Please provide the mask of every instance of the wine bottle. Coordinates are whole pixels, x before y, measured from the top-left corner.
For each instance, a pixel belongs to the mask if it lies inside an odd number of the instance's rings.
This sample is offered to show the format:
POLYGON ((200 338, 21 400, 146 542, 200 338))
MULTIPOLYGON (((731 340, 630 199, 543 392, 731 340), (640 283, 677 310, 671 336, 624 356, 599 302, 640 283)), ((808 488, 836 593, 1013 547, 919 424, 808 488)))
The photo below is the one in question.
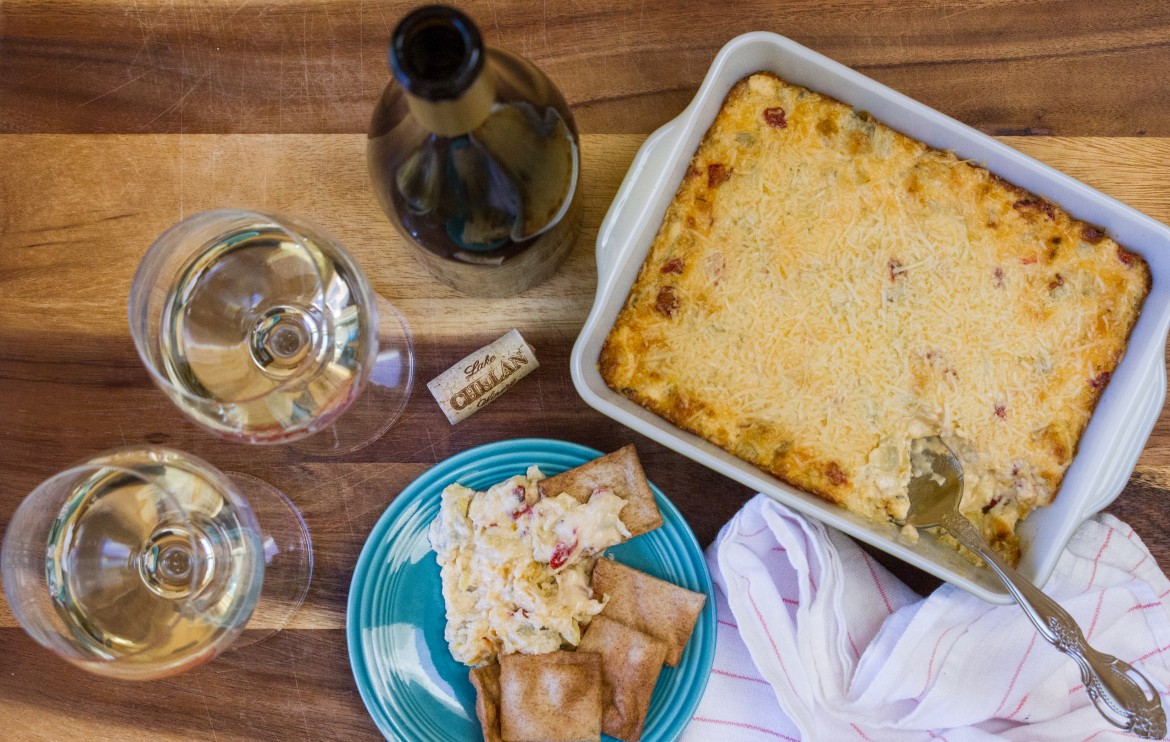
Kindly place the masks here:
POLYGON ((442 282, 470 295, 493 297, 513 296, 550 278, 571 250, 580 218, 577 193, 579 173, 578 133, 570 110, 554 84, 531 63, 506 51, 485 47, 477 27, 464 13, 446 6, 424 6, 407 15, 395 28, 387 54, 393 74, 372 116, 366 153, 373 187, 383 210, 402 232, 430 273, 442 282))

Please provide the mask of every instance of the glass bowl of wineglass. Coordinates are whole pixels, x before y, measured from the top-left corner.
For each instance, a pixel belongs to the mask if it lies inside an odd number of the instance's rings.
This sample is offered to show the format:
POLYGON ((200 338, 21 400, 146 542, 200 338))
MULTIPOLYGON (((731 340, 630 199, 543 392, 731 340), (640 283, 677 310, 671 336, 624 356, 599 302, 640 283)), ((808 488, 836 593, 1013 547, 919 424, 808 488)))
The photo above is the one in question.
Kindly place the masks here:
POLYGON ((320 455, 344 454, 380 438, 405 408, 413 382, 413 346, 410 330, 400 313, 372 290, 360 267, 340 243, 319 229, 294 218, 247 210, 216 210, 196 214, 171 227, 156 240, 140 263, 131 286, 128 315, 135 347, 155 382, 187 416, 220 437, 255 444, 294 443, 301 452, 320 455))
POLYGON ((23 500, 9 523, 0 552, 0 575, 9 607, 25 631, 40 644, 87 671, 122 679, 145 680, 174 675, 209 661, 227 648, 253 643, 283 628, 305 599, 313 570, 310 535, 298 512, 277 488, 244 475, 226 475, 198 458, 164 447, 137 447, 108 451, 48 478, 23 500))

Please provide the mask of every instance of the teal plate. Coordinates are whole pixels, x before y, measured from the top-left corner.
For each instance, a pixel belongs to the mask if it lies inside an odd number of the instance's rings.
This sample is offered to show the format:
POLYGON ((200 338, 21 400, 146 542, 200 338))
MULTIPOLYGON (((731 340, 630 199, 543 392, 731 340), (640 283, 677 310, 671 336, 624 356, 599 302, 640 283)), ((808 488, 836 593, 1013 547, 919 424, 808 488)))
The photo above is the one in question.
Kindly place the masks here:
MULTIPOLYGON (((500 441, 465 451, 437 464, 403 490, 376 523, 357 561, 348 597, 347 640, 350 662, 359 692, 373 720, 387 739, 420 742, 481 740, 482 736, 475 712, 475 692, 468 679, 468 668, 453 660, 444 638, 445 613, 438 565, 427 538, 428 527, 439 511, 441 490, 454 481, 480 491, 537 464, 547 476, 572 468, 602 455, 589 447, 544 438, 500 441)), ((657 487, 652 486, 665 526, 608 550, 619 562, 709 596, 678 667, 663 667, 654 691, 642 740, 649 742, 675 741, 689 722, 706 686, 712 665, 717 632, 712 584, 700 547, 678 510, 657 487)))

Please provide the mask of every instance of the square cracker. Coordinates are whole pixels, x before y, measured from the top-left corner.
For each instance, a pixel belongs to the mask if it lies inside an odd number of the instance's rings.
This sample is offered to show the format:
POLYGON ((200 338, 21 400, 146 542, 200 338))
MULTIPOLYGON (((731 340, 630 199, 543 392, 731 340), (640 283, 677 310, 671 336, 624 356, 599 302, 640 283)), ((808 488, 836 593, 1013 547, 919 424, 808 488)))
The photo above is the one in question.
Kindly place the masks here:
POLYGON ((633 628, 600 615, 593 618, 577 649, 577 651, 598 653, 601 657, 602 699, 602 731, 610 736, 629 742, 635 742, 640 739, 652 696, 667 650, 665 643, 633 628))
POLYGON ((634 537, 662 526, 663 521, 644 473, 634 445, 630 445, 575 468, 540 481, 539 486, 542 497, 555 497, 563 491, 584 504, 596 488, 608 487, 617 495, 627 501, 619 516, 634 537))
POLYGON ((500 727, 500 664, 494 663, 471 669, 468 677, 476 690, 476 714, 480 722, 485 742, 502 742, 500 727))
POLYGON ((597 562, 593 572, 591 584, 595 599, 605 594, 611 597, 601 614, 660 640, 667 644, 666 665, 676 666, 691 635, 698 616, 704 605, 706 596, 656 578, 607 558, 601 558, 597 562))
POLYGON ((601 659, 598 654, 560 651, 541 655, 510 654, 500 656, 500 712, 502 738, 511 742, 583 742, 600 740, 601 714, 601 659))

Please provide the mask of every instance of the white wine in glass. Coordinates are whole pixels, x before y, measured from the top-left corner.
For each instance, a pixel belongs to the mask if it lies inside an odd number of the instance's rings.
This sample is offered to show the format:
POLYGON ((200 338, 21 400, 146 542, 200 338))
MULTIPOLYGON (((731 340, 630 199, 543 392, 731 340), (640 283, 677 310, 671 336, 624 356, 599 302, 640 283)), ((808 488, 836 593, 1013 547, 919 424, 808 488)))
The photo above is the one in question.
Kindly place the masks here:
POLYGON ((241 480, 263 515, 263 525, 237 483, 202 460, 165 448, 127 448, 109 452, 55 475, 36 488, 19 506, 6 532, 0 557, 4 591, 15 616, 34 639, 85 670, 125 679, 149 679, 173 675, 208 661, 235 642, 254 613, 264 601, 267 634, 279 629, 300 606, 312 575, 311 544, 303 520, 281 493, 257 480, 241 480))
POLYGON ((131 290, 129 317, 136 348, 156 382, 189 417, 222 437, 245 442, 274 444, 300 440, 298 447, 310 453, 345 453, 378 438, 402 411, 412 383, 413 357, 410 333, 399 313, 373 292, 359 267, 340 244, 308 225, 291 218, 246 211, 222 210, 198 214, 174 226, 156 241, 139 266, 131 290), (363 391, 370 397, 354 407, 363 391))

